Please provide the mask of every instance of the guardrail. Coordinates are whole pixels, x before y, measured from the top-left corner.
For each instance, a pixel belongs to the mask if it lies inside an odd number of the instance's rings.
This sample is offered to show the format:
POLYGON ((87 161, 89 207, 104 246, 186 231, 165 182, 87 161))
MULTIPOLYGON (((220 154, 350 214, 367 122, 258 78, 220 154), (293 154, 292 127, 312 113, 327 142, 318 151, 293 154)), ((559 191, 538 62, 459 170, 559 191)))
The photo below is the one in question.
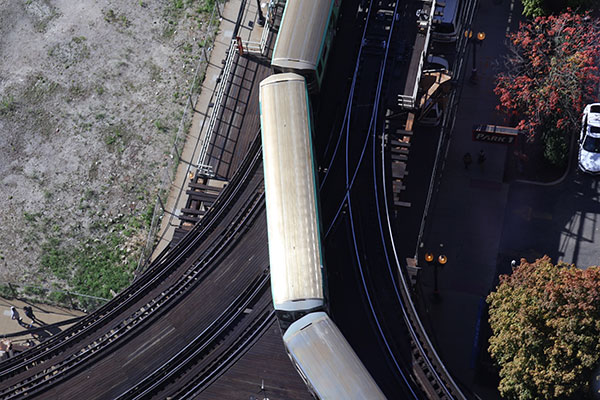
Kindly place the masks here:
POLYGON ((260 42, 246 41, 242 41, 242 45, 245 52, 252 54, 258 54, 262 56, 265 56, 268 49, 268 43, 270 31, 274 24, 275 17, 277 12, 277 8, 280 3, 284 3, 286 1, 272 0, 268 6, 267 14, 261 37, 260 42))
POLYGON ((252 54, 266 55, 268 48, 268 42, 271 29, 273 25, 279 1, 271 1, 268 8, 267 15, 260 42, 246 41, 242 40, 239 36, 233 39, 230 45, 224 67, 222 71, 216 91, 214 105, 209 119, 209 123, 200 150, 197 166, 197 174, 204 176, 213 176, 212 166, 207 164, 208 151, 219 115, 225 99, 224 96, 229 80, 234 58, 236 51, 241 54, 247 53, 252 54))
POLYGON ((237 44, 237 40, 233 39, 231 43, 228 52, 225 64, 220 76, 220 80, 217 85, 215 100, 213 109, 210 116, 208 127, 201 146, 199 157, 197 162, 199 174, 211 176, 212 174, 212 166, 206 164, 206 159, 208 155, 208 150, 217 121, 224 99, 224 95, 232 68, 234 56, 236 52, 237 44))
MULTIPOLYGON (((418 253, 420 244, 424 234, 426 224, 435 190, 439 189, 438 185, 444 169, 446 156, 448 151, 455 120, 459 96, 456 91, 452 91, 448 104, 449 104, 443 115, 442 128, 436 151, 436 157, 431 177, 423 215, 421 222, 415 249, 415 259, 418 253)), ((467 3, 466 18, 465 25, 470 28, 478 5, 478 0, 472 0, 467 3)), ((461 76, 463 68, 464 60, 463 55, 456 58, 452 68, 453 80, 461 76)), ((459 35, 459 39, 457 54, 462 55, 466 54, 466 48, 468 43, 467 38, 463 35, 459 35)))
POLYGON ((431 32, 432 24, 434 20, 435 10, 437 5, 436 0, 432 0, 430 4, 429 3, 430 10, 426 21, 420 21, 418 25, 426 30, 424 46, 419 59, 419 65, 418 65, 416 82, 412 95, 398 95, 398 105, 402 108, 414 109, 418 93, 420 79, 422 74, 423 68, 427 53, 431 32))

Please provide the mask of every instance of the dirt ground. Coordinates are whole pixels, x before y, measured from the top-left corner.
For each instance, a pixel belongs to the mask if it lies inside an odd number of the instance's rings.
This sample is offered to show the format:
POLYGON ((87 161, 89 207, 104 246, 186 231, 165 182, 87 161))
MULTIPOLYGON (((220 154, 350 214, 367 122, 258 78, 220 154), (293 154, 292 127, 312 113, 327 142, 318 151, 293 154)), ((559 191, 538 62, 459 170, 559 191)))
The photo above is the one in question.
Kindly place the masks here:
POLYGON ((159 189, 174 170, 173 143, 183 112, 194 69, 203 46, 211 45, 204 35, 212 6, 212 0, 153 0, 141 1, 79 0, 0 0, 0 205, 0 282, 16 282, 63 288, 107 297, 128 283, 147 235, 148 222, 159 189))

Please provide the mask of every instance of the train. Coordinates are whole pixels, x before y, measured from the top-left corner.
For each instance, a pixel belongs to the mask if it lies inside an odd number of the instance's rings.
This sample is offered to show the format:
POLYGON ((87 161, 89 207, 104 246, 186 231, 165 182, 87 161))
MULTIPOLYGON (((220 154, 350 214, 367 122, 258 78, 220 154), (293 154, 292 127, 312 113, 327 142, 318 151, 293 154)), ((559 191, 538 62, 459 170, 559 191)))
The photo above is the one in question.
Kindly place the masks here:
MULTIPOLYGON (((307 43, 305 38, 314 36, 308 19, 289 17, 301 11, 297 1, 289 0, 286 6, 279 35, 294 31, 296 36, 304 39, 295 52, 305 58, 292 60, 282 49, 283 43, 290 47, 291 40, 278 38, 273 55, 274 74, 261 81, 259 88, 259 101, 264 172, 269 254, 273 303, 283 333, 283 340, 287 353, 312 394, 319 399, 386 399, 383 393, 326 311, 327 305, 326 281, 322 255, 316 170, 313 145, 313 130, 309 92, 314 92, 320 86, 328 48, 323 49, 317 54, 313 43, 307 43), (293 28, 286 29, 286 21, 294 21, 293 28), (281 54, 285 54, 289 57, 285 61, 281 54), (300 28, 309 33, 302 35, 300 28)), ((319 27, 324 44, 327 40, 332 24, 325 28, 319 18, 319 27)), ((331 1, 329 15, 337 16, 332 10, 340 5, 331 1)), ((318 0, 313 4, 329 3, 318 0)), ((324 13, 312 12, 319 17, 324 13)), ((305 11, 314 9, 306 6, 305 11)))
POLYGON ((335 34, 340 10, 341 0, 313 0, 309 1, 287 0, 279 28, 271 60, 271 65, 275 73, 291 72, 299 74, 306 78, 308 89, 312 94, 319 91, 326 69, 327 61, 335 34))
POLYGON ((274 308, 284 334, 284 344, 290 358, 315 397, 321 399, 385 399, 384 395, 342 334, 326 312, 326 298, 324 266, 322 256, 316 171, 312 142, 313 135, 308 88, 304 77, 294 72, 270 75, 259 84, 259 97, 267 221, 269 256, 271 276, 271 286, 274 308))
POLYGON ((284 346, 291 360, 312 394, 319 399, 385 399, 385 396, 327 312, 327 284, 322 250, 318 191, 313 142, 314 134, 311 113, 311 96, 320 90, 336 28, 340 7, 340 0, 315 0, 311 1, 287 0, 271 60, 274 73, 259 84, 259 103, 265 187, 269 256, 273 304, 283 335, 284 346))
POLYGON ((271 268, 271 277, 273 300, 278 318, 286 327, 285 322, 291 323, 308 311, 322 310, 325 302, 323 265, 318 214, 317 192, 312 141, 312 127, 307 86, 303 77, 293 73, 273 74, 261 82, 259 96, 265 189, 270 265, 283 267, 271 268))
POLYGON ((384 395, 333 321, 325 312, 313 312, 296 321, 284 332, 283 339, 286 347, 294 364, 309 385, 314 396, 320 399, 385 399, 384 395))

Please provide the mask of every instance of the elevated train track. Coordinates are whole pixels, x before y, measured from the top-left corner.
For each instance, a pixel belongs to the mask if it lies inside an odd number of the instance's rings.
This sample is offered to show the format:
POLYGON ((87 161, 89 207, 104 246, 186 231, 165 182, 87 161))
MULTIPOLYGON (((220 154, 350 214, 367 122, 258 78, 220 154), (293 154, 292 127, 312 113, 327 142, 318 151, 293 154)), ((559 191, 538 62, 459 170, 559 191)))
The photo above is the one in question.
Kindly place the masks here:
MULTIPOLYGON (((138 290, 133 290, 114 308, 111 303, 65 333, 53 341, 11 360, 0 376, 2 383, 1 398, 20 398, 56 396, 60 398, 80 398, 82 389, 97 381, 97 387, 106 391, 93 393, 99 397, 115 397, 123 387, 132 387, 132 393, 156 391, 158 387, 146 388, 142 377, 149 375, 174 377, 187 364, 173 362, 183 357, 193 364, 192 387, 205 385, 238 356, 273 317, 266 271, 268 264, 265 244, 266 240, 262 170, 259 147, 255 142, 246 165, 220 200, 221 207, 214 209, 213 217, 207 216, 203 230, 199 226, 179 244, 180 251, 165 255, 160 260, 166 265, 158 271, 152 269, 133 285, 138 290), (139 357, 134 363, 138 368, 141 361, 147 361, 148 370, 131 371, 120 369, 139 357), (146 351, 158 341, 161 347, 146 351), (199 361, 200 355, 210 361, 199 361), (190 336, 194 332, 202 332, 195 337, 190 336), (154 273, 152 280, 146 277, 154 273)), ((123 398, 133 397, 125 394, 123 398)))
MULTIPOLYGON (((350 88, 348 104, 335 149, 328 151, 331 155, 322 182, 321 194, 324 202, 332 201, 324 219, 326 242, 335 243, 329 251, 329 256, 334 258, 344 254, 343 260, 354 265, 358 281, 365 297, 363 303, 371 317, 372 329, 377 332, 382 347, 387 349, 388 363, 403 378, 408 387, 412 386, 411 379, 415 379, 428 398, 453 399, 466 398, 462 390, 453 380, 432 346, 414 308, 402 266, 395 251, 393 229, 400 237, 402 226, 392 229, 389 214, 393 203, 389 167, 389 153, 386 148, 383 126, 386 93, 395 63, 403 57, 402 37, 398 37, 396 26, 401 19, 398 1, 370 3, 365 15, 365 27, 354 75, 350 88), (409 338, 410 348, 400 340, 409 338), (385 145, 380 147, 378 139, 382 140, 385 145), (384 162, 386 152, 388 159, 384 162)), ((334 315, 343 315, 344 311, 334 306, 334 315)), ((423 8, 431 14, 435 3, 430 2, 431 9, 423 8)), ((412 396, 421 397, 415 389, 412 396)), ((346 326, 353 324, 349 320, 346 326)))
MULTIPOLYGON (((259 140, 255 140, 237 172, 199 224, 168 251, 163 252, 143 275, 114 299, 76 324, 32 349, 0 364, 0 398, 122 398, 191 398, 203 391, 243 355, 275 321, 269 283, 263 177, 259 140), (99 392, 90 393, 90 386, 99 392)), ((410 295, 394 246, 396 232, 389 220, 390 182, 379 108, 385 84, 388 51, 392 42, 398 4, 390 3, 383 7, 393 12, 389 28, 383 30, 390 35, 381 48, 370 47, 382 57, 371 61, 380 63, 379 73, 373 82, 358 77, 360 58, 357 62, 346 115, 345 150, 334 151, 331 159, 338 157, 341 161, 332 162, 327 169, 328 173, 338 168, 345 174, 345 186, 324 185, 321 196, 335 200, 337 213, 327 216, 325 231, 331 226, 332 238, 325 238, 338 246, 345 243, 348 259, 357 269, 366 302, 370 304, 371 323, 378 326, 380 344, 387 347, 387 361, 395 366, 416 398, 460 399, 466 398, 444 367, 428 339, 411 302, 410 295), (349 125, 357 126, 361 119, 352 119, 354 89, 363 90, 373 106, 365 121, 359 146, 351 143, 349 125), (372 234, 373 222, 377 223, 377 234, 372 234), (397 342, 406 337, 410 338, 408 343, 397 342)), ((381 35, 381 28, 374 27, 375 41, 368 36, 367 47, 374 45, 381 35)), ((367 25, 375 20, 375 14, 381 7, 372 3, 368 10, 378 8, 366 20, 367 25)))

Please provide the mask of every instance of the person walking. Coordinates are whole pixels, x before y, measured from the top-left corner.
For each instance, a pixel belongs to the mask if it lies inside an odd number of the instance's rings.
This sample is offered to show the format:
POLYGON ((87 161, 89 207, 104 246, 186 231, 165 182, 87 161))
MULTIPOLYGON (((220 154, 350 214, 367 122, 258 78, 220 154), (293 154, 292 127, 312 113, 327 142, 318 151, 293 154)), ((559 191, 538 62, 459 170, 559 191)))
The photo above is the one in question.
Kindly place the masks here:
POLYGON ((21 318, 18 311, 17 310, 14 306, 11 306, 11 319, 13 320, 17 320, 19 323, 21 320, 21 318))
POLYGON ((468 169, 470 164, 472 163, 472 157, 470 153, 471 152, 468 152, 464 154, 463 159, 464 165, 466 170, 467 169, 468 169))
POLYGON ((481 166, 483 166, 484 161, 485 163, 486 157, 485 152, 481 149, 478 156, 478 164, 481 166))

